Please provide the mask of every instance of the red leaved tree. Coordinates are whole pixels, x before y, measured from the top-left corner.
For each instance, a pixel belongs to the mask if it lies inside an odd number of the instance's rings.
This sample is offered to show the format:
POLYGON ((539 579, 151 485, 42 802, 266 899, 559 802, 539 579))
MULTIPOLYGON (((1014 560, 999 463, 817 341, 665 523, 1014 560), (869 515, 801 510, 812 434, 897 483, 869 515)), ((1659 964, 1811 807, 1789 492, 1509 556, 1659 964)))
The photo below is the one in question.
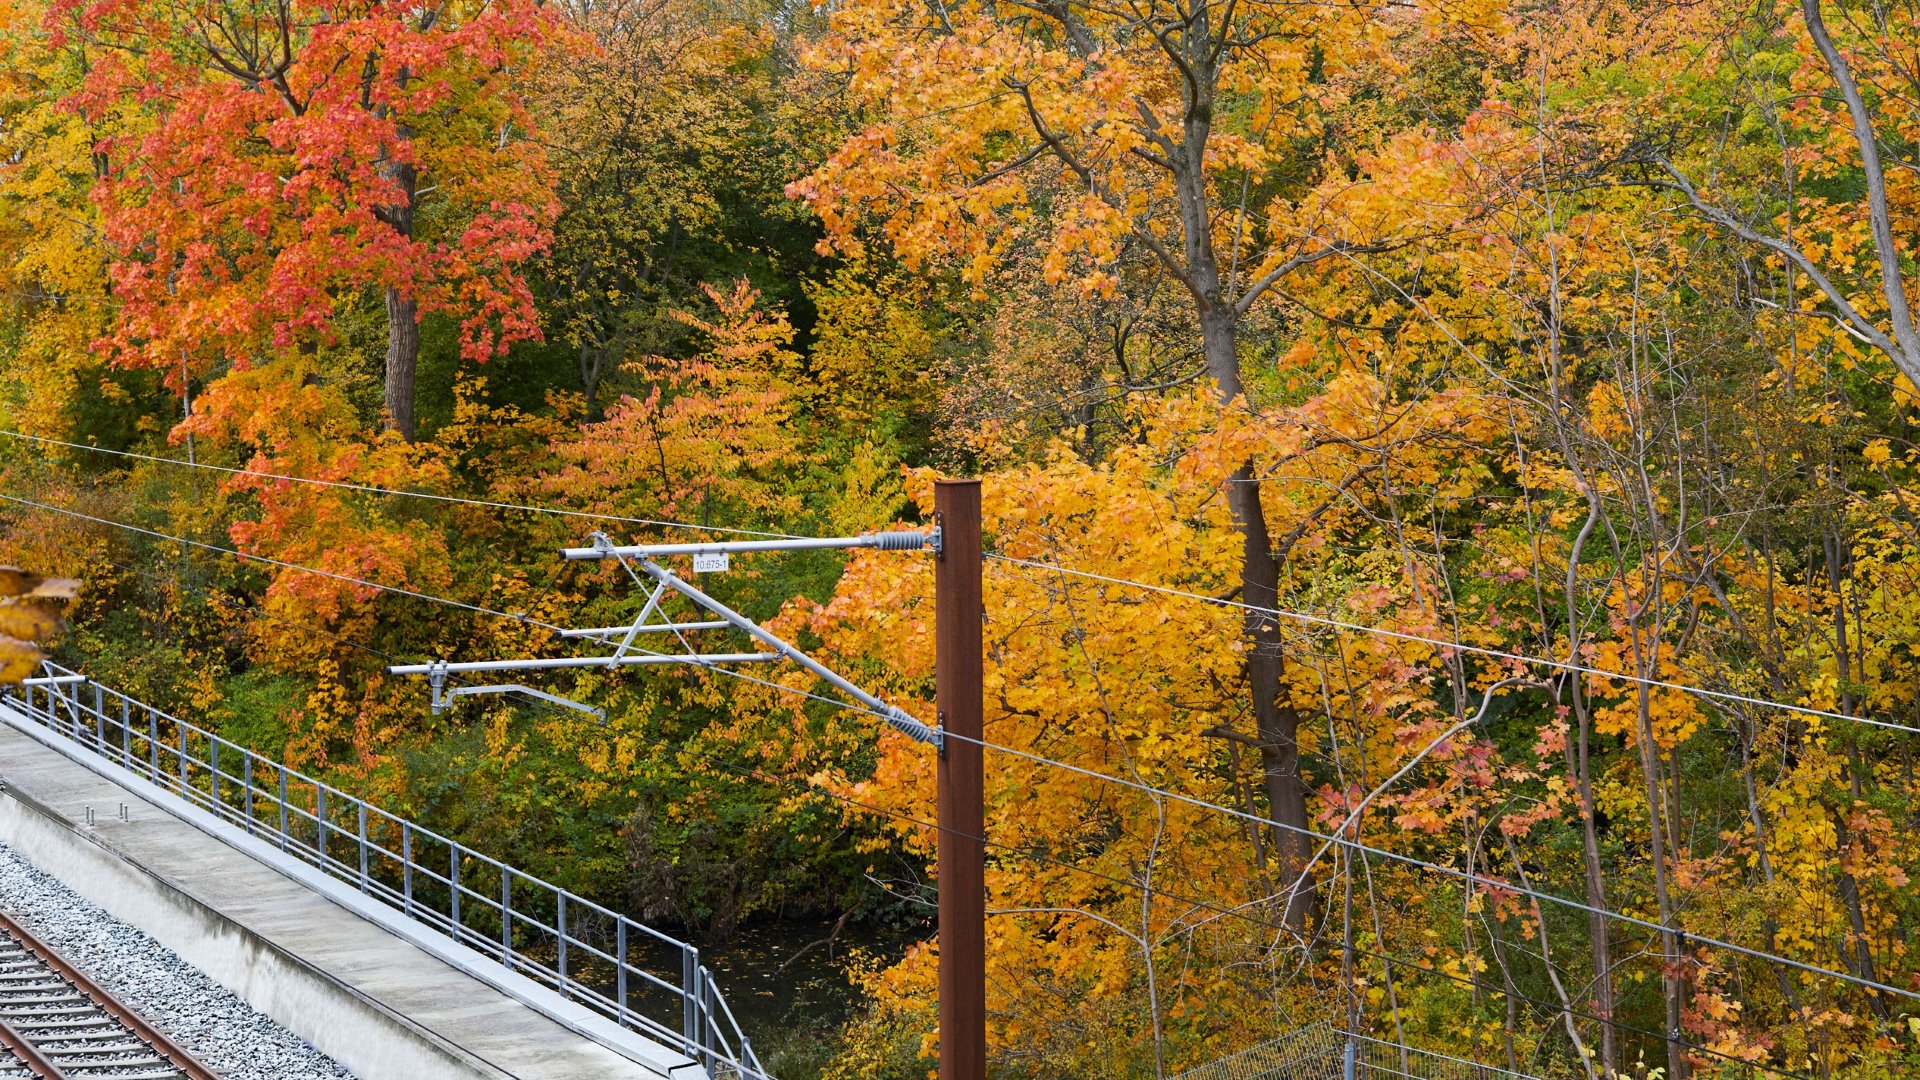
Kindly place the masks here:
POLYGON ((442 311, 460 320, 462 352, 478 360, 538 331, 523 263, 546 246, 556 209, 551 178, 516 89, 516 75, 561 28, 534 0, 497 0, 454 7, 373 0, 216 0, 183 4, 154 0, 55 0, 48 28, 92 54, 89 75, 72 102, 104 133, 95 151, 103 169, 95 193, 114 260, 110 278, 120 317, 104 346, 121 365, 158 367, 170 381, 229 365, 243 369, 273 351, 330 339, 341 307, 370 289, 383 290, 389 332, 384 376, 387 425, 411 440, 421 314, 442 311))

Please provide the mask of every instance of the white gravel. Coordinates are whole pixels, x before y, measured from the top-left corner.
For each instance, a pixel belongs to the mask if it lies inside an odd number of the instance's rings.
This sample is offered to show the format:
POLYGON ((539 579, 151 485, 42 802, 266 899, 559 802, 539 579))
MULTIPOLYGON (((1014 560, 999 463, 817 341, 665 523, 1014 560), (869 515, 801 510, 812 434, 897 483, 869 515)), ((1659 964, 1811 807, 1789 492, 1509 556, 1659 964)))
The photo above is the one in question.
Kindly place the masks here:
POLYGON ((258 1012, 142 932, 115 919, 0 844, 0 907, 80 970, 139 1013, 226 1080, 352 1080, 351 1072, 258 1012))

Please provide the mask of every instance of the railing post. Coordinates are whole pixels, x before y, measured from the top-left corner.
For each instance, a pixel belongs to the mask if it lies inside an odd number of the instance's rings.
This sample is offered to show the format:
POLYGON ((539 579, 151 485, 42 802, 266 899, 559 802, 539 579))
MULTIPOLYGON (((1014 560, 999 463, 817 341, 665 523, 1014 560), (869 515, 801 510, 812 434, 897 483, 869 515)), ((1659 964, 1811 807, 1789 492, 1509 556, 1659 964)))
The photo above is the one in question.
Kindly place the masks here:
POLYGON ((93 689, 94 703, 96 747, 104 756, 106 747, 105 734, 104 694, 102 685, 89 679, 93 689))
POLYGON ((1343 1080, 1355 1080, 1357 1065, 1357 1042, 1350 1036, 1346 1041, 1343 1054, 1343 1080))
POLYGON ((175 721, 179 732, 179 771, 183 797, 189 796, 192 789, 189 770, 189 759, 190 755, 188 726, 185 722, 175 721))
POLYGON ((151 775, 154 780, 159 781, 163 775, 160 768, 159 749, 159 738, 157 714, 148 706, 149 728, 149 742, 151 775))
POLYGON ((567 987, 567 964, 566 895, 564 891, 556 891, 557 966, 560 982, 559 989, 563 998, 570 996, 567 987))
POLYGON ((279 832, 279 845, 283 852, 288 850, 289 832, 287 771, 285 765, 275 762, 278 773, 279 832))
POLYGON ((712 1060, 718 1049, 718 1031, 716 999, 718 993, 709 974, 703 966, 701 970, 701 1002, 703 1047, 708 1051, 708 1059, 712 1060))
POLYGON ((226 809, 222 800, 221 783, 221 772, 219 766, 219 752, 220 738, 210 733, 208 737, 210 752, 210 793, 212 797, 212 810, 216 817, 223 817, 222 811, 226 809))
POLYGON ((363 893, 368 893, 370 888, 369 877, 368 829, 367 807, 364 801, 358 801, 358 831, 360 887, 363 893))
POLYGON ((413 860, 410 822, 402 818, 401 830, 403 893, 403 909, 410 918, 413 914, 413 860))
POLYGON ((315 781, 314 786, 315 797, 316 851, 319 866, 324 870, 326 862, 326 842, 327 822, 325 790, 320 781, 315 781))
POLYGON ((133 765, 133 760, 131 742, 130 708, 129 700, 123 694, 120 698, 120 724, 123 735, 123 742, 124 760, 130 769, 133 765))
POLYGON ((243 750, 243 811, 246 822, 245 828, 248 835, 252 835, 254 826, 253 803, 254 799, 253 770, 253 753, 249 750, 243 750))
POLYGON ((694 1055, 700 1034, 698 1001, 700 993, 700 968, 697 951, 690 945, 682 945, 683 974, 682 992, 683 1000, 683 1032, 686 1042, 686 1051, 690 1057, 694 1055))
POLYGON ((449 842, 450 854, 450 914, 455 939, 459 940, 462 927, 460 913, 460 861, 458 845, 449 842))
POLYGON ((503 960, 511 969, 512 939, 511 880, 511 870, 503 863, 501 867, 501 886, 502 954, 503 960))
POLYGON ((626 921, 625 916, 617 916, 616 929, 616 989, 618 1010, 615 1018, 624 1027, 627 1022, 627 944, 626 921))

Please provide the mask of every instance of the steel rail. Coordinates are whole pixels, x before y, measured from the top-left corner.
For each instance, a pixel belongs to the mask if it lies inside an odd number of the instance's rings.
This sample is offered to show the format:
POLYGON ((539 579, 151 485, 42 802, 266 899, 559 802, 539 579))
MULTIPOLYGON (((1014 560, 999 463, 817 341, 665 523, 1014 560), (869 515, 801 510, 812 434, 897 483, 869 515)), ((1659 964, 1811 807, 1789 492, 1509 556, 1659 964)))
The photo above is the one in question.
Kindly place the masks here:
MULTIPOLYGON (((186 1052, 168 1037, 73 966, 9 915, 0 911, 0 934, 11 938, 30 955, 45 965, 113 1020, 175 1068, 188 1080, 221 1080, 220 1076, 186 1052)), ((22 1040, 14 1053, 27 1060, 22 1048, 53 1071, 46 1073, 47 1080, 63 1080, 68 1074, 53 1066, 30 1041, 14 1031, 13 1036, 22 1040)), ((40 1068, 30 1062, 29 1067, 40 1068)))
POLYGON ((44 1055, 33 1043, 4 1021, 0 1021, 0 1044, 17 1060, 18 1064, 40 1080, 69 1080, 68 1075, 44 1055))

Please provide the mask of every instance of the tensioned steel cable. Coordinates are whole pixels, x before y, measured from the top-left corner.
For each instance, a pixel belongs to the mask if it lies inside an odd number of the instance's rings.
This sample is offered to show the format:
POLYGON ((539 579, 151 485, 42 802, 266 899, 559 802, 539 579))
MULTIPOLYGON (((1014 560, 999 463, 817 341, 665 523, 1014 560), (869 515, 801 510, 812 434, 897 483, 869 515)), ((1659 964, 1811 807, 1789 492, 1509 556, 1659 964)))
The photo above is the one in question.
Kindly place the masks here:
POLYGON ((82 444, 9 430, 0 429, 1 436, 145 461, 215 471, 232 475, 247 476, 367 493, 489 508, 511 510, 599 521, 617 522, 667 528, 783 539, 801 538, 790 534, 729 527, 709 526, 668 520, 631 517, 499 501, 483 500, 359 484, 215 465, 82 444))
MULTIPOLYGON (((1918 727, 1807 706, 1791 705, 1742 694, 1605 670, 1594 667, 1340 620, 1298 611, 1260 606, 1130 579, 1114 577, 1011 556, 989 553, 987 558, 1031 568, 1164 594, 1356 633, 1435 646, 1500 659, 1698 695, 1722 701, 1775 709, 1919 734, 1918 727)), ((785 539, 807 539, 797 534, 624 516, 411 491, 215 465, 105 448, 1 429, 0 435, 70 448, 159 463, 390 496, 423 499, 445 503, 677 529, 785 539)))
POLYGON ((245 604, 216 590, 189 582, 178 576, 169 577, 111 559, 77 551, 54 540, 55 545, 70 554, 88 559, 101 561, 127 572, 137 574, 159 584, 172 584, 224 605, 231 610, 266 619, 286 627, 320 635, 341 645, 362 651, 391 663, 401 663, 401 658, 382 650, 320 628, 281 617, 256 606, 245 604))
MULTIPOLYGON (((943 731, 943 736, 1051 767, 1178 801, 1182 803, 1356 851, 1456 878, 1470 885, 1489 886, 1586 913, 1624 922, 1644 929, 1731 951, 1755 959, 1783 964, 1814 975, 1830 977, 1866 988, 1920 1000, 1920 992, 1904 990, 1887 984, 1681 929, 1664 927, 1655 922, 1526 887, 1502 879, 1490 878, 1304 827, 1283 823, 1232 807, 987 741, 943 731)), ((842 702, 724 668, 714 667, 709 670, 886 720, 884 716, 856 704, 842 702)))
POLYGON ((989 553, 986 558, 1040 570, 1153 592, 1344 631, 1428 645, 1510 661, 1702 696, 1722 701, 1774 709, 1920 734, 1918 727, 1807 706, 1786 704, 1752 696, 1600 669, 1567 661, 1537 657, 1380 627, 1373 627, 1309 613, 1261 606, 1170 587, 1104 575, 1016 557, 989 553))
POLYGON ((1834 978, 1867 988, 1920 1001, 1920 993, 1684 930, 1544 892, 1375 847, 1362 842, 1317 832, 1311 828, 1283 823, 1239 809, 1012 748, 946 731, 943 736, 1095 779, 1145 792, 1308 838, 1342 846, 1350 850, 1429 870, 1475 885, 1480 885, 1528 896, 1585 913, 1614 919, 1646 929, 1721 948, 1757 959, 1781 963, 1811 974, 1834 978))
MULTIPOLYGON (((32 500, 0 493, 0 499, 160 539, 229 555, 244 561, 251 560, 394 594, 443 604, 471 612, 497 617, 559 633, 565 628, 522 614, 516 614, 401 587, 387 585, 358 578, 177 536, 32 500)), ((723 671, 768 687, 803 696, 831 705, 870 715, 892 724, 888 717, 858 704, 841 701, 704 663, 692 665, 707 670, 723 671)), ((636 645, 629 645, 629 651, 654 656, 673 656, 636 645)))
MULTIPOLYGON (((1172 799, 1179 802, 1435 872, 1475 885, 1490 886, 1605 918, 1611 918, 1663 934, 1670 934, 1761 960, 1776 962, 1809 973, 1920 1001, 1920 992, 1905 990, 1887 984, 1660 924, 1501 880, 1489 878, 1303 827, 1287 824, 1234 808, 986 741, 971 739, 946 731, 946 736, 1055 768, 1172 799)), ((557 631, 562 628, 535 619, 411 590, 376 583, 191 540, 2 493, 0 498, 160 538, 344 581, 557 631)), ((791 692, 806 693, 716 666, 700 665, 705 668, 791 692)), ((817 700, 887 720, 881 714, 857 705, 822 697, 817 700)))
MULTIPOLYGON (((1283 823, 1232 807, 987 741, 943 731, 943 736, 1054 768, 1178 801, 1182 803, 1370 855, 1456 878, 1470 885, 1489 886, 1586 913, 1624 922, 1641 928, 1741 954, 1754 959, 1783 964, 1814 975, 1834 978, 1866 988, 1919 1000, 1920 993, 1678 928, 1667 928, 1658 923, 1526 887, 1502 879, 1490 878, 1304 827, 1283 823)), ((776 689, 809 697, 835 706, 885 719, 879 714, 857 705, 826 698, 717 666, 711 670, 776 689)))
MULTIPOLYGON (((1047 854, 948 827, 896 810, 870 803, 823 788, 806 779, 774 773, 730 762, 710 753, 691 750, 687 746, 629 729, 618 729, 602 719, 588 721, 618 736, 629 736, 656 747, 688 754, 734 775, 788 787, 796 791, 820 795, 846 805, 936 832, 976 842, 1061 869, 1132 889, 1142 888, 1139 882, 1066 861, 1047 854)), ((1533 997, 1499 985, 1444 971, 1428 962, 1376 952, 1356 944, 1351 947, 1356 954, 1497 993, 1506 994, 1554 1013, 1570 1013, 1578 1018, 1612 1026, 1617 1030, 1664 1042, 1676 1042, 1685 1049, 1794 1080, 1816 1080, 1809 1074, 1749 1061, 1703 1045, 1597 1015, 1566 1004, 1533 997)), ((1296 937, 1296 930, 1238 907, 1231 907, 1154 886, 1150 893, 1162 898, 1296 937)), ((561 712, 557 706, 536 701, 528 704, 561 712)), ((853 710, 859 708, 829 699, 821 699, 853 710)), ((1408 1046, 1409 1051, 1421 1052, 1419 1048, 1408 1046)))
MULTIPOLYGON (((225 604, 231 610, 266 619, 285 627, 319 635, 343 646, 360 651, 391 664, 404 663, 403 657, 312 625, 287 619, 260 608, 242 603, 215 590, 186 581, 178 576, 168 577, 134 566, 97 556, 85 555, 86 558, 98 559, 125 571, 137 574, 157 583, 171 583, 211 600, 225 604)), ((449 675, 448 681, 457 686, 478 685, 468 680, 449 675)), ((54 540, 55 545, 75 556, 83 554, 54 540)), ((832 699, 818 698, 830 704, 842 704, 832 699)), ((548 703, 535 701, 544 707, 559 708, 548 703)), ((649 652, 643 648, 631 647, 635 651, 649 652)))
POLYGON ((499 617, 555 631, 563 629, 525 615, 519 615, 400 587, 382 584, 331 571, 319 569, 204 542, 176 536, 139 526, 11 495, 0 493, 0 499, 185 545, 232 556, 244 561, 253 561, 323 577, 380 591, 436 602, 475 613, 499 617))
MULTIPOLYGON (((1435 646, 1500 659, 1692 694, 1732 703, 1752 705, 1919 734, 1918 727, 1807 706, 1791 705, 1753 696, 1616 672, 1584 665, 1361 624, 1286 609, 1265 607, 1170 587, 1078 570, 1039 561, 991 553, 984 557, 1021 566, 1223 606, 1361 634, 1435 646)), ((622 516, 402 490, 222 466, 104 448, 0 429, 0 435, 53 445, 166 464, 391 496, 424 499, 440 502, 668 528, 784 539, 808 539, 796 534, 622 516)))

